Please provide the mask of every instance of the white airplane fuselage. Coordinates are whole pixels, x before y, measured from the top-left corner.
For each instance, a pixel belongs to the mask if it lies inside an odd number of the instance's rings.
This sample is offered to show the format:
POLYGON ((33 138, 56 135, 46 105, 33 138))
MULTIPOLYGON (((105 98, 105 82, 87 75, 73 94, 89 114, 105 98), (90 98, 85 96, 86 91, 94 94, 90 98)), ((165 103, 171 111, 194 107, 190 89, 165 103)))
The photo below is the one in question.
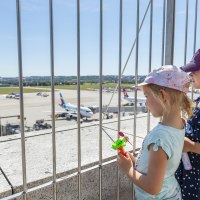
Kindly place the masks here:
MULTIPOLYGON (((69 112, 77 114, 78 113, 78 109, 76 105, 73 105, 69 103, 65 103, 65 102, 61 93, 60 92, 60 97, 61 103, 59 105, 67 111, 69 111, 69 112)), ((81 117, 86 117, 86 119, 92 117, 94 113, 87 107, 80 107, 80 113, 81 117)))
MULTIPOLYGON (((142 105, 145 106, 146 100, 145 98, 137 98, 137 103, 142 105)), ((135 98, 133 97, 128 97, 130 96, 126 97, 128 96, 124 96, 124 99, 130 102, 131 103, 135 103, 135 98)))
MULTIPOLYGON (((93 112, 88 108, 86 107, 80 107, 80 113, 82 117, 84 117, 89 118, 93 116, 93 112)), ((63 106, 63 108, 67 111, 71 111, 69 112, 76 113, 76 115, 78 111, 77 110, 77 106, 73 105, 69 103, 65 103, 63 106)))
MULTIPOLYGON (((123 89, 123 92, 122 90, 124 97, 124 99, 130 102, 131 103, 135 103, 135 98, 128 95, 127 91, 125 90, 127 89, 123 89)), ((142 106, 146 106, 146 98, 137 98, 137 102, 136 100, 137 104, 138 104, 142 106)))

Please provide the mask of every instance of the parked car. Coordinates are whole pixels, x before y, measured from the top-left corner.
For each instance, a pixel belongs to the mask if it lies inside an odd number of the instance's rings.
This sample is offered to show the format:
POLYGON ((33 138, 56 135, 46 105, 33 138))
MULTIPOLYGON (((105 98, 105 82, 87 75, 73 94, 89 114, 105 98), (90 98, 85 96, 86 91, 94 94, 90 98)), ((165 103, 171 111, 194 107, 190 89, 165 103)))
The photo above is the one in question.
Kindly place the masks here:
POLYGON ((45 97, 49 96, 49 94, 40 92, 39 92, 35 95, 45 97))
POLYGON ((42 96, 45 97, 49 96, 49 94, 45 93, 43 93, 42 96))
POLYGON ((39 92, 35 95, 40 96, 43 94, 40 92, 39 92))
POLYGON ((6 98, 10 98, 19 99, 20 97, 19 93, 17 93, 11 92, 13 93, 8 93, 10 94, 6 95, 6 98))

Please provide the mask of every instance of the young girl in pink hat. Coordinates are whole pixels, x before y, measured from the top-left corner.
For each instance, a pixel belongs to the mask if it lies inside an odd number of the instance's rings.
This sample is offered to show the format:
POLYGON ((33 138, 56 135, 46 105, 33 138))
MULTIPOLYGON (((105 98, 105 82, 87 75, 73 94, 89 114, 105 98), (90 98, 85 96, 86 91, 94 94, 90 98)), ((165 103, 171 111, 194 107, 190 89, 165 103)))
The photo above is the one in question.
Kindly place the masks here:
POLYGON ((184 121, 182 117, 190 116, 192 112, 191 106, 191 102, 186 94, 189 88, 189 77, 186 73, 174 66, 169 65, 167 66, 163 66, 151 72, 145 79, 143 83, 139 85, 142 89, 146 98, 146 105, 154 117, 162 118, 161 122, 151 130, 144 139, 143 143, 137 158, 134 158, 128 151, 124 157, 121 153, 118 153, 118 165, 125 173, 135 185, 135 196, 136 200, 159 200, 163 199, 174 200, 182 200, 180 187, 175 177, 175 172, 178 167, 181 157, 184 141, 185 132, 184 125, 184 121))
MULTIPOLYGON (((188 155, 192 166, 192 170, 186 170, 183 165, 182 160, 177 171, 176 172, 176 177, 181 187, 182 195, 183 200, 200 200, 200 97, 198 97, 198 98, 194 100, 195 106, 192 117, 187 121, 186 125, 185 138, 185 142, 183 151, 188 152, 188 155)), ((200 48, 195 54, 190 62, 181 68, 184 71, 190 73, 190 75, 192 79, 193 88, 196 89, 200 89, 200 48)))

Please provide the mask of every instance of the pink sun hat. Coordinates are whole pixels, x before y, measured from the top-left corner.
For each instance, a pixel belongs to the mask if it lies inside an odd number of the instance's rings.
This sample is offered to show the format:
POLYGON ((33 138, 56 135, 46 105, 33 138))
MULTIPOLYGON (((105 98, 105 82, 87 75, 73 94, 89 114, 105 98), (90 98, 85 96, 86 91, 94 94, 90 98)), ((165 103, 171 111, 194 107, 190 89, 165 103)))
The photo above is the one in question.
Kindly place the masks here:
POLYGON ((140 87, 144 85, 151 84, 153 84, 169 88, 181 91, 182 92, 187 93, 189 89, 190 82, 190 78, 188 74, 187 76, 187 73, 173 65, 164 65, 166 66, 162 66, 159 68, 155 69, 147 75, 143 83, 137 85, 140 87))

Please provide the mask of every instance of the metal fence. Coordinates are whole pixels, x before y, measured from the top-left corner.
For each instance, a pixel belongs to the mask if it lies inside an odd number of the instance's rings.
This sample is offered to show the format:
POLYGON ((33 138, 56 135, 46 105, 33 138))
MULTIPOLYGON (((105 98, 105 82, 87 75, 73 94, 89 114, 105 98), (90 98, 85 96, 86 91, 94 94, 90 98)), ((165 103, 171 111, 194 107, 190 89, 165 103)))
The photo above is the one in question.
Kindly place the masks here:
MULTIPOLYGON (((118 92, 118 113, 121 113, 121 80, 128 62, 133 53, 135 57, 134 72, 136 87, 138 83, 138 65, 140 41, 140 32, 149 13, 149 46, 148 44, 149 58, 148 71, 151 71, 152 67, 152 37, 154 9, 153 4, 156 1, 150 0, 142 18, 140 18, 141 14, 140 15, 141 4, 140 0, 137 0, 136 7, 136 37, 133 44, 124 66, 122 66, 122 49, 123 40, 122 42, 123 26, 123 13, 126 12, 123 8, 123 1, 119 0, 119 26, 118 61, 118 82, 116 88, 118 92)), ((24 128, 24 103, 23 80, 23 62, 21 26, 21 13, 20 0, 16 0, 17 18, 18 63, 20 99, 20 109, 21 145, 22 168, 23 178, 23 191, 14 195, 11 195, 3 199, 13 199, 20 196, 27 200, 27 195, 30 191, 27 186, 26 151, 26 146, 24 128)), ((176 0, 162 0, 162 6, 163 9, 160 16, 162 20, 162 40, 160 48, 161 54, 161 65, 166 64, 174 64, 174 52, 176 12, 176 0)), ((104 10, 104 0, 99 0, 99 69, 99 165, 99 199, 102 199, 102 172, 103 164, 102 149, 103 115, 102 108, 103 106, 102 101, 103 79, 102 81, 103 73, 103 32, 104 24, 103 20, 104 10)), ((78 181, 78 199, 81 199, 81 178, 82 172, 81 167, 81 128, 80 109, 81 105, 80 86, 80 72, 81 66, 80 53, 80 44, 81 38, 80 31, 80 21, 81 17, 80 12, 80 0, 76 0, 76 6, 77 20, 76 24, 77 30, 77 75, 77 121, 78 161, 78 169, 77 173, 78 181)), ((49 4, 50 44, 50 58, 51 80, 51 115, 55 117, 55 104, 54 71, 55 68, 54 63, 54 11, 53 0, 49 0, 49 4)), ((194 38, 188 38, 188 18, 189 0, 185 0, 186 5, 186 9, 184 14, 185 18, 185 41, 183 41, 184 45, 184 63, 186 63, 187 57, 187 46, 188 42, 193 43, 193 54, 196 50, 197 43, 198 15, 198 0, 194 1, 195 5, 194 14, 195 12, 194 31, 194 38)), ((57 199, 57 191, 56 187, 58 180, 56 177, 57 173, 56 154, 55 120, 52 120, 52 148, 53 176, 52 180, 44 185, 53 185, 53 200, 57 199)), ((133 127, 133 152, 135 152, 136 144, 136 136, 137 118, 136 113, 137 105, 135 102, 135 107, 133 127)), ((150 115, 148 112, 147 117, 147 132, 150 128, 150 115)), ((121 115, 118 115, 118 132, 121 128, 121 115)), ((120 199, 120 185, 118 184, 117 196, 116 199, 120 199)), ((39 189, 40 187, 31 188, 31 191, 39 189)), ((137 90, 135 90, 135 99, 137 99, 137 90)), ((134 199, 134 193, 131 198, 134 199)), ((118 182, 119 180, 119 172, 118 174, 118 182)), ((41 184, 41 187, 45 186, 41 184)))

